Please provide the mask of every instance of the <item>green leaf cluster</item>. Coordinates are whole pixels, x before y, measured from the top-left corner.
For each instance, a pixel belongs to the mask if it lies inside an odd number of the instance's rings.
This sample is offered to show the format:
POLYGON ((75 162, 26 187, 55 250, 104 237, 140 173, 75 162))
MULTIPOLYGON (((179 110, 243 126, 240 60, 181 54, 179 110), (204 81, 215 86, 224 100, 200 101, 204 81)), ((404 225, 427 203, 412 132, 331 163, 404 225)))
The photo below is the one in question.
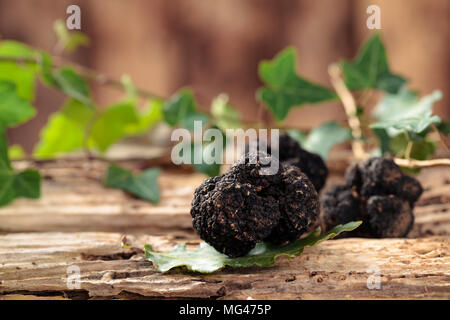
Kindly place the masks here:
POLYGON ((281 121, 286 118, 291 108, 305 104, 323 102, 329 100, 334 100, 338 98, 335 93, 329 89, 306 80, 296 74, 296 52, 294 48, 289 47, 278 54, 273 60, 267 61, 262 61, 259 65, 259 73, 260 77, 264 83, 264 87, 260 88, 257 92, 257 99, 265 103, 274 116, 276 120, 281 121))
POLYGON ((433 104, 441 99, 442 95, 440 91, 436 91, 431 94, 419 99, 418 94, 403 86, 396 94, 386 94, 380 102, 375 108, 373 114, 377 121, 370 126, 380 141, 380 145, 381 153, 405 154, 408 144, 412 144, 411 152, 408 156, 414 159, 424 160, 430 157, 434 154, 436 147, 436 143, 428 139, 428 135, 431 125, 439 124, 442 120, 437 116, 433 114, 433 104))
POLYGON ((389 68, 385 48, 379 34, 374 34, 364 45, 360 50, 356 58, 352 61, 343 61, 341 64, 346 84, 349 89, 354 90, 360 90, 372 88, 382 90, 391 93, 396 93, 403 86, 406 81, 403 77, 392 73, 389 68))
POLYGON ((126 191, 144 200, 155 203, 159 202, 160 198, 160 191, 157 183, 157 179, 160 173, 160 169, 155 168, 146 170, 136 176, 130 171, 115 165, 109 165, 104 183, 106 187, 121 189, 126 191))

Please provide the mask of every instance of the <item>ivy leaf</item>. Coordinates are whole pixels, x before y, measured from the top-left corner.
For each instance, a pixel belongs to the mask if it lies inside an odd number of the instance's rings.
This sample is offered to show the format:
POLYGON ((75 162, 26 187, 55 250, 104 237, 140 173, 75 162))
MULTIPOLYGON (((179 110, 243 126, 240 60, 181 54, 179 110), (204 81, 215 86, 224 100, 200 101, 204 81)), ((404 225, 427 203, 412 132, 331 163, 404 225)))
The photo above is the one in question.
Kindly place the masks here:
POLYGON ((258 243, 252 251, 246 256, 235 258, 231 258, 224 254, 218 252, 212 247, 206 243, 202 242, 199 249, 192 251, 186 250, 185 244, 176 245, 170 252, 155 252, 149 244, 144 247, 147 259, 157 266, 157 270, 161 272, 165 272, 176 267, 184 267, 191 271, 203 273, 211 273, 221 269, 226 266, 235 268, 240 267, 249 267, 255 265, 262 267, 268 267, 272 266, 276 263, 276 259, 281 256, 293 257, 301 255, 305 247, 309 247, 332 238, 345 231, 351 231, 357 228, 361 224, 361 221, 356 222, 350 222, 344 225, 338 225, 328 232, 320 236, 320 228, 307 237, 283 246, 277 246, 267 243, 258 243))
POLYGON ((32 199, 36 199, 40 197, 40 183, 41 177, 38 171, 33 169, 29 169, 18 173, 17 174, 12 171, 0 171, 0 207, 10 203, 16 198, 23 197, 32 199))
POLYGON ((7 153, 7 145, 4 127, 0 132, 0 206, 3 206, 11 202, 18 197, 22 197, 35 199, 40 197, 40 183, 41 177, 38 171, 33 169, 29 169, 16 173, 12 169, 7 153))
POLYGON ((197 111, 197 107, 193 93, 187 89, 183 89, 176 93, 164 103, 163 112, 164 119, 171 127, 179 125, 191 131, 194 129, 194 121, 201 121, 204 125, 208 120, 208 116, 204 114, 197 111))
POLYGON ((39 172, 33 169, 29 169, 16 173, 14 176, 13 188, 16 193, 16 197, 23 197, 27 198, 36 199, 40 197, 40 181, 41 177, 39 172))
POLYGON ((29 59, 33 59, 36 57, 36 53, 34 49, 21 42, 10 40, 5 40, 0 42, 0 57, 15 58, 24 60, 29 59))
POLYGON ((138 123, 134 124, 130 124, 126 127, 126 131, 127 135, 134 135, 138 134, 143 133, 151 128, 156 124, 163 120, 163 115, 162 110, 164 101, 159 99, 154 98, 156 99, 151 99, 146 102, 147 106, 143 112, 138 112, 138 123))
POLYGON ((98 148, 101 152, 105 152, 112 144, 128 135, 129 126, 135 126, 139 124, 139 119, 134 104, 129 102, 124 102, 106 108, 96 120, 92 127, 91 134, 91 144, 98 148))
POLYGON ((326 160, 330 151, 332 147, 345 141, 352 139, 351 131, 347 128, 343 128, 338 124, 334 122, 329 122, 313 129, 305 138, 305 135, 299 134, 299 131, 291 130, 287 132, 288 134, 299 142, 303 148, 311 152, 315 153, 319 155, 325 160, 326 160))
POLYGON ((21 160, 25 158, 26 154, 26 153, 22 147, 23 146, 17 145, 19 144, 15 144, 8 147, 8 158, 12 160, 21 160))
POLYGON ((45 84, 51 87, 55 88, 59 88, 57 81, 54 77, 53 72, 53 63, 51 55, 43 51, 41 51, 40 53, 39 51, 38 69, 40 76, 41 81, 45 84))
POLYGON ((393 131, 394 130, 400 132, 410 132, 419 134, 428 128, 431 124, 440 123, 441 121, 440 117, 434 115, 430 112, 421 117, 414 117, 405 119, 393 120, 388 120, 375 123, 369 126, 374 129, 385 129, 393 131))
POLYGON ((50 158, 56 155, 73 151, 82 148, 85 141, 86 128, 94 115, 95 114, 95 110, 74 99, 70 99, 62 108, 61 110, 51 115, 46 125, 41 130, 40 135, 41 137, 39 142, 34 151, 34 156, 38 158, 50 158))
POLYGON ((19 96, 16 90, 16 85, 12 82, 0 80, 0 126, 6 126, 11 127, 23 123, 27 121, 35 115, 36 111, 28 102, 19 96))
POLYGON ((26 62, 27 58, 33 60, 38 56, 35 50, 20 42, 7 40, 7 41, 0 41, 0 57, 21 60, 25 62, 4 61, 0 63, 0 80, 3 80, 13 82, 16 86, 18 95, 23 99, 30 102, 34 100, 35 85, 36 71, 37 71, 36 64, 32 62, 26 62))
POLYGON ((300 77, 296 73, 296 53, 295 49, 290 47, 284 50, 280 53, 271 61, 262 61, 259 65, 259 75, 265 85, 257 91, 257 98, 266 104, 278 121, 281 121, 285 119, 291 108, 309 103, 316 103, 337 98, 336 94, 327 88, 310 82, 300 77))
POLYGON ((377 137, 384 129, 386 135, 392 138, 397 136, 402 133, 406 134, 411 138, 417 137, 422 141, 424 134, 431 124, 440 123, 441 119, 437 116, 433 116, 433 104, 442 98, 442 93, 439 91, 435 91, 429 95, 425 96, 420 100, 417 93, 409 90, 405 86, 396 94, 386 94, 380 102, 375 108, 373 114, 375 118, 378 122, 374 123, 370 127, 376 130, 377 137))
POLYGON ((74 69, 70 68, 63 68, 53 72, 53 78, 56 85, 58 89, 59 89, 72 98, 79 101, 87 106, 94 107, 90 97, 90 94, 88 85, 82 76, 79 75, 74 69))
POLYGON ((131 171, 122 168, 115 165, 110 165, 108 168, 107 174, 104 182, 106 187, 121 189, 126 191, 142 199, 155 203, 159 202, 160 198, 160 191, 157 183, 157 179, 160 173, 160 169, 149 169, 144 171, 135 177, 131 171))
POLYGON ((419 100, 418 93, 407 89, 409 88, 403 86, 397 94, 386 94, 374 109, 373 114, 376 120, 381 121, 399 120, 411 118, 420 118, 427 115, 432 112, 433 104, 442 98, 442 93, 438 90, 435 91, 419 100))
POLYGON ((407 81, 403 78, 390 72, 386 55, 386 51, 379 34, 375 34, 369 39, 361 49, 354 61, 344 61, 341 63, 346 84, 349 89, 354 90, 361 90, 371 88, 379 89, 391 93, 396 93, 404 84, 407 81))
POLYGON ((229 103, 229 97, 225 94, 221 94, 215 98, 212 103, 211 108, 211 113, 213 116, 216 124, 219 128, 223 130, 230 129, 237 129, 242 127, 240 119, 240 115, 238 111, 233 107, 229 103))

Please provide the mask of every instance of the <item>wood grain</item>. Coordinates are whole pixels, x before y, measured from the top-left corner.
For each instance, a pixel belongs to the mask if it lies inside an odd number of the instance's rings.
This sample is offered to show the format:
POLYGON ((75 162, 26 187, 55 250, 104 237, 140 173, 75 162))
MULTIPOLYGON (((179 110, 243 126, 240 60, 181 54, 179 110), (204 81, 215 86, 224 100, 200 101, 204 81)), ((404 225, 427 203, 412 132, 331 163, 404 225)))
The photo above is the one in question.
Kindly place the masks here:
MULTIPOLYGON (((311 248, 307 248, 302 256, 291 259, 280 258, 274 267, 266 268, 255 267, 240 269, 227 269, 208 275, 176 271, 163 274, 156 272, 151 263, 145 260, 143 255, 120 247, 121 235, 116 233, 16 233, 0 237, 0 295, 4 298, 29 298, 47 296, 66 298, 194 298, 246 299, 250 296, 255 299, 356 299, 379 298, 391 299, 450 298, 450 275, 449 236, 437 236, 421 239, 395 239, 371 240, 354 238, 328 241, 311 248), (69 290, 67 286, 67 267, 77 264, 81 271, 81 289, 69 290), (366 272, 371 265, 380 268, 381 289, 368 290, 367 281, 370 274, 366 272)), ((172 237, 129 236, 128 240, 140 248, 145 243, 149 243, 159 250, 167 250, 176 242, 172 237)), ((190 241, 193 247, 198 241, 190 241)))
MULTIPOLYGON (((422 171, 418 177, 426 190, 415 208, 415 225, 407 239, 343 239, 328 241, 312 248, 307 248, 302 256, 291 259, 281 258, 274 267, 266 268, 225 269, 210 275, 202 275, 178 270, 162 274, 157 272, 150 262, 146 261, 141 250, 124 249, 120 246, 123 235, 134 248, 142 248, 145 243, 152 244, 155 249, 163 251, 180 242, 186 242, 191 249, 197 246, 199 241, 191 226, 190 203, 195 188, 205 177, 199 174, 166 168, 158 181, 162 191, 161 203, 155 205, 134 198, 119 190, 103 188, 102 181, 107 165, 104 161, 61 160, 35 163, 44 176, 42 198, 36 201, 21 199, 0 210, 0 299, 154 299, 158 298, 246 299, 250 296, 255 299, 450 299, 450 170, 443 168, 430 168, 422 171), (81 289, 67 288, 67 267, 78 265, 81 271, 81 289), (375 266, 380 270, 381 290, 369 290, 367 286, 368 268, 375 266)), ((121 165, 137 171, 150 165, 145 161, 122 161, 121 165)), ((342 181, 342 170, 335 166, 328 181, 328 186, 342 181)), ((17 168, 30 167, 30 162, 15 162, 17 168)))

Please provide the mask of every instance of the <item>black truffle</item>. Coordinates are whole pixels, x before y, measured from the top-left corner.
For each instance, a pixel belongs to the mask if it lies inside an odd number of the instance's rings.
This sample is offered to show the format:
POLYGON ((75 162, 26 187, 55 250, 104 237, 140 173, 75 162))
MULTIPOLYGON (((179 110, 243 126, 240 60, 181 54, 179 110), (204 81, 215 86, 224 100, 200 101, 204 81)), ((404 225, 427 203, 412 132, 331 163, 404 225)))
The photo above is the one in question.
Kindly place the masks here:
MULTIPOLYGON (((297 141, 287 134, 283 133, 279 135, 278 157, 282 164, 287 165, 292 165, 298 167, 312 182, 317 192, 321 190, 325 184, 328 174, 328 170, 322 158, 318 155, 307 151, 302 148, 297 141)), ((267 153, 270 154, 274 153, 269 142, 267 148, 267 153)), ((248 144, 246 147, 246 152, 250 151, 248 144)))
POLYGON ((245 255, 254 247, 257 242, 266 241, 279 244, 295 240, 310 229, 318 219, 319 213, 319 202, 317 193, 308 178, 297 168, 280 164, 277 159, 262 153, 251 153, 245 155, 222 176, 207 179, 195 190, 191 213, 194 228, 203 240, 207 242, 217 250, 231 257, 236 257, 245 255), (276 162, 277 172, 269 172, 271 167, 268 161, 276 162))
POLYGON ((356 220, 363 220, 362 226, 347 235, 366 237, 405 237, 411 229, 414 221, 414 216, 412 212, 415 203, 423 192, 421 185, 417 180, 404 174, 398 166, 391 160, 384 158, 371 158, 363 162, 350 166, 347 170, 345 176, 345 185, 334 186, 326 191, 321 197, 321 221, 326 230, 331 229, 334 225, 356 220))

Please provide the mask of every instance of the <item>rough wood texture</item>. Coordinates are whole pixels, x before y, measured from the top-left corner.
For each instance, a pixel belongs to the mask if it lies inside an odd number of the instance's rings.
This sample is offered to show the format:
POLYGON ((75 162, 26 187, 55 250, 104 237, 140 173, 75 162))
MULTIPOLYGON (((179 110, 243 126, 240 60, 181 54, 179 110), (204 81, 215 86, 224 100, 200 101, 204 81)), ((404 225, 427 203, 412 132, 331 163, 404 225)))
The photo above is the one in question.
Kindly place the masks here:
MULTIPOLYGON (((191 220, 188 213, 193 192, 204 176, 187 171, 176 171, 166 168, 159 181, 162 191, 162 200, 157 206, 131 197, 119 190, 105 189, 101 182, 106 166, 103 161, 84 162, 76 160, 53 162, 43 162, 36 164, 45 177, 42 198, 36 201, 20 200, 0 210, 0 299, 55 299, 112 298, 134 299, 147 298, 213 298, 228 299, 237 298, 304 299, 427 298, 450 299, 450 170, 442 168, 424 169, 419 177, 426 190, 415 210, 416 224, 408 239, 344 239, 329 241, 312 248, 307 248, 302 256, 292 259, 279 259, 276 265, 270 268, 225 269, 209 276, 176 271, 163 274, 156 272, 152 264, 144 259, 142 252, 120 248, 121 238, 124 233, 134 247, 141 248, 144 243, 150 243, 158 250, 167 250, 177 242, 186 242, 192 247, 198 244, 198 239, 191 227, 191 220), (67 266, 78 265, 81 271, 81 290, 72 290, 67 287, 67 266), (381 278, 381 290, 367 289, 367 268, 378 266, 381 278)), ((123 161, 121 165, 138 170, 149 165, 144 161, 123 161)), ((342 170, 335 166, 328 183, 332 184, 342 180, 342 170)), ((29 166, 29 163, 15 163, 16 167, 29 166)))
MULTIPOLYGON (((0 280, 0 294, 5 298, 29 295, 80 298, 198 298, 245 299, 250 296, 254 298, 288 299, 407 298, 450 298, 450 275, 449 236, 419 239, 387 239, 383 240, 347 239, 329 241, 312 248, 307 248, 302 256, 291 259, 280 258, 274 267, 266 268, 227 269, 210 275, 202 275, 183 272, 158 273, 142 254, 120 248, 121 235, 116 233, 17 233, 0 237, 0 280), (81 290, 71 290, 67 289, 67 268, 72 265, 80 266, 81 273, 81 290), (381 290, 368 290, 366 281, 370 275, 366 272, 370 266, 376 266, 380 269, 381 290)), ((142 236, 129 238, 137 247, 149 242, 159 250, 166 250, 176 242, 168 237, 155 237, 142 236)))
MULTIPOLYGON (((48 231, 71 232, 99 231, 106 232, 141 233, 161 235, 171 232, 191 232, 190 204, 195 187, 199 185, 206 176, 197 173, 165 170, 159 181, 162 193, 160 203, 156 205, 131 197, 120 190, 105 188, 102 183, 107 164, 101 161, 86 162, 78 160, 66 160, 57 162, 46 162, 37 164, 44 177, 42 198, 36 201, 23 199, 15 201, 14 204, 0 209, 0 233, 15 232, 44 232, 48 231)), ((415 210, 416 223, 410 237, 426 235, 450 235, 450 169, 432 168, 423 171, 419 176, 425 190, 415 210)), ((327 182, 330 185, 342 181, 342 169, 346 165, 336 168, 327 182)), ((126 161, 121 164, 130 168, 139 169, 148 165, 145 161, 126 161)), ((26 163, 16 163, 17 167, 29 165, 26 163)))

